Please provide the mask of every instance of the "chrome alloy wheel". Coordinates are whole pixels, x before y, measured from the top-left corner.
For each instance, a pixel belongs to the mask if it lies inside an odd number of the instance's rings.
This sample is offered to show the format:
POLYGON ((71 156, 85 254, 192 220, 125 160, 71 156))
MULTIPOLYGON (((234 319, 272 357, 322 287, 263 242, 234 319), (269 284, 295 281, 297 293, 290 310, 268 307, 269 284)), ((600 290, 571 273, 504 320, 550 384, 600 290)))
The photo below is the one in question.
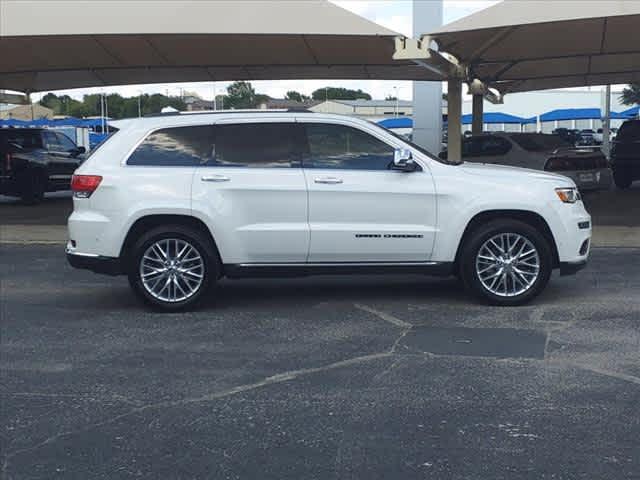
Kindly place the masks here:
POLYGON ((165 302, 174 303, 188 299, 196 293, 203 283, 205 271, 204 260, 195 247, 185 240, 172 238, 159 240, 151 245, 145 252, 141 259, 139 273, 143 285, 147 292, 157 299, 165 302))
POLYGON ((495 295, 502 297, 513 297, 523 294, 531 288, 538 278, 541 265, 539 253, 531 241, 519 234, 513 233, 501 233, 490 238, 481 246, 476 257, 476 273, 484 288, 495 295))

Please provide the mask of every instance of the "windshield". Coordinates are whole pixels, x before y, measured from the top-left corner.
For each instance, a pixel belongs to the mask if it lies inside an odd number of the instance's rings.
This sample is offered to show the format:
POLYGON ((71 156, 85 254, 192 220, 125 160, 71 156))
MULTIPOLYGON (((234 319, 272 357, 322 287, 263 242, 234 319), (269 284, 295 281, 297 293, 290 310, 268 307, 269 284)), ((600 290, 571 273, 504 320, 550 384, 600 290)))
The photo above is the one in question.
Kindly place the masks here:
POLYGON ((538 134, 533 133, 529 134, 514 134, 510 135, 511 139, 522 148, 528 151, 536 152, 553 151, 562 148, 570 147, 574 146, 570 142, 558 135, 538 134))
POLYGON ((400 140, 404 143, 410 146, 421 153, 437 162, 449 165, 458 165, 463 163, 462 161, 458 162, 453 162, 440 158, 424 148, 417 144, 409 140, 405 137, 389 129, 376 125, 400 140))

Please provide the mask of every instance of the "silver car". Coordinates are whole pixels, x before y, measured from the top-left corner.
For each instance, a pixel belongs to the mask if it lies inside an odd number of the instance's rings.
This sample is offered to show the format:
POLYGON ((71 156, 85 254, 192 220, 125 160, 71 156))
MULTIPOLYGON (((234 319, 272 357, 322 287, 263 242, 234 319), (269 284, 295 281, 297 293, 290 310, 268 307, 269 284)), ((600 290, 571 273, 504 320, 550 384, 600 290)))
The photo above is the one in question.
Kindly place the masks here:
POLYGON ((540 170, 556 173, 569 177, 574 181, 580 190, 592 190, 609 189, 612 181, 612 171, 606 158, 598 147, 575 147, 559 136, 550 134, 495 132, 468 137, 463 140, 462 153, 463 159, 470 162, 505 165, 540 170))

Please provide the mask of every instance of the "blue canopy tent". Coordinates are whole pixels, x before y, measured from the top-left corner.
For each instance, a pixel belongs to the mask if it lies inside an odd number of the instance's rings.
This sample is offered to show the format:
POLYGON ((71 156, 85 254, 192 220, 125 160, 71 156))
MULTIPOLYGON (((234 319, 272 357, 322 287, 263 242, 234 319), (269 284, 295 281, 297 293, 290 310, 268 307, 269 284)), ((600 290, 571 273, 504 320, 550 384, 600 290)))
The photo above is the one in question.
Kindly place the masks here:
POLYGON ((55 127, 77 127, 82 126, 82 120, 74 117, 68 117, 63 119, 57 119, 49 123, 49 125, 55 127))
MULTIPOLYGON (((572 120, 600 120, 603 118, 602 113, 600 108, 579 108, 575 109, 559 109, 544 113, 540 117, 541 122, 572 120)), ((611 111, 610 119, 625 119, 629 117, 624 112, 620 113, 611 111)))
POLYGON ((635 118, 639 116, 640 114, 640 106, 636 106, 622 112, 620 112, 620 114, 625 116, 625 118, 635 118))
POLYGON ((109 118, 93 118, 89 119, 83 119, 81 122, 81 126, 93 128, 102 126, 103 124, 106 125, 108 124, 109 118))
POLYGON ((9 119, 0 120, 0 127, 24 127, 28 125, 28 122, 25 122, 21 120, 9 118, 9 119))
MULTIPOLYGON (((526 123, 528 119, 521 117, 505 113, 497 112, 487 112, 483 114, 483 124, 518 124, 520 125, 526 123)), ((466 125, 468 124, 472 124, 472 114, 462 115, 462 124, 466 125)))
POLYGON ((408 117, 399 117, 395 118, 389 118, 376 122, 381 126, 388 129, 409 128, 413 128, 413 122, 412 118, 408 117))

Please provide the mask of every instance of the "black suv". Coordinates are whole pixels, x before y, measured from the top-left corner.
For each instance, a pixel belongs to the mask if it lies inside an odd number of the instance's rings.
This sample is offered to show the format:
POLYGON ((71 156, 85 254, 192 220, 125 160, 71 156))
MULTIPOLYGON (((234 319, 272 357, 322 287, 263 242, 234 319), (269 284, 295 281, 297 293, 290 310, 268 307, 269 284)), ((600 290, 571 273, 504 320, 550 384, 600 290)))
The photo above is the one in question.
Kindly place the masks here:
POLYGON ((618 132, 612 145, 611 156, 611 165, 613 170, 614 182, 620 188, 626 188, 630 187, 633 181, 640 179, 640 120, 630 120, 623 123, 618 132))
POLYGON ((54 130, 25 128, 0 129, 0 194, 19 197, 28 204, 35 204, 42 200, 45 192, 64 190, 70 190, 70 181, 73 173, 83 160, 82 156, 85 152, 84 147, 79 147, 68 137, 62 133, 54 130))

